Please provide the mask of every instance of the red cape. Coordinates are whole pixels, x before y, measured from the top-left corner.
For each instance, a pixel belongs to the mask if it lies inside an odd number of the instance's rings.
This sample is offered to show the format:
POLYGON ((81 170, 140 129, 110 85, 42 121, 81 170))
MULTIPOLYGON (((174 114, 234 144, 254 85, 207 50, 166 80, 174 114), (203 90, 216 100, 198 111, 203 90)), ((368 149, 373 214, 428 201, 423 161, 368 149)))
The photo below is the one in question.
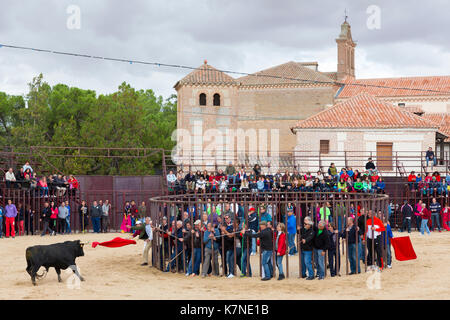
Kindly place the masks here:
POLYGON ((412 245, 411 241, 408 235, 403 237, 398 237, 392 238, 390 239, 395 251, 395 256, 398 261, 403 261, 416 259, 417 257, 412 245))
POLYGON ((117 237, 112 240, 100 243, 98 242, 94 242, 92 243, 92 247, 94 248, 98 245, 99 245, 112 248, 126 246, 124 245, 136 244, 136 242, 135 240, 125 239, 118 237, 117 237))

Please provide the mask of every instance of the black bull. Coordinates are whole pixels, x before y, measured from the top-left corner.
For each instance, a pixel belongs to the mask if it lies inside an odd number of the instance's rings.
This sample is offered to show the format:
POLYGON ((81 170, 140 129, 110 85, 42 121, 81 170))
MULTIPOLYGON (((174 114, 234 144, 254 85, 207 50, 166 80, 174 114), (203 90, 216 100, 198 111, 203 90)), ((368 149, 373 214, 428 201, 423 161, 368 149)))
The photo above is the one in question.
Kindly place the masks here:
POLYGON ((38 270, 43 266, 47 272, 50 267, 54 267, 58 276, 58 281, 62 282, 60 274, 62 269, 64 270, 70 267, 80 280, 85 281, 79 273, 75 263, 75 259, 80 256, 84 256, 83 248, 84 244, 80 242, 80 239, 75 241, 67 241, 63 243, 59 243, 48 245, 38 245, 26 248, 27 271, 31 277, 33 285, 36 285, 36 278, 42 278, 45 274, 37 274, 38 270))

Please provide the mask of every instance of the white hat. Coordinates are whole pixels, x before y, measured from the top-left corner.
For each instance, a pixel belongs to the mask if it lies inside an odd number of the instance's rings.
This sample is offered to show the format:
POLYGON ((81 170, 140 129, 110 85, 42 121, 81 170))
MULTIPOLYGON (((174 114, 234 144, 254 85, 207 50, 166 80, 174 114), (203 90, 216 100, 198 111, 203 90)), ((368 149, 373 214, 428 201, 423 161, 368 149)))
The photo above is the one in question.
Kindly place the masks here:
POLYGON ((141 224, 143 222, 139 220, 137 222, 136 220, 136 225, 139 224, 141 224))

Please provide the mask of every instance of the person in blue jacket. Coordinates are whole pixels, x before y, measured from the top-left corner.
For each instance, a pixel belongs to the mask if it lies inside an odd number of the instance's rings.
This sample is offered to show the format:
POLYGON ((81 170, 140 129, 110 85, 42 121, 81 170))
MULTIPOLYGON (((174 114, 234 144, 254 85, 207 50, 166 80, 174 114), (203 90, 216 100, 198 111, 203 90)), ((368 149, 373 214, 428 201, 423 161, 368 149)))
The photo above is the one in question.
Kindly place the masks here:
POLYGON ((390 269, 392 267, 391 265, 392 261, 391 248, 391 243, 390 239, 394 237, 393 236, 392 230, 390 226, 390 222, 388 220, 387 223, 384 223, 386 230, 387 231, 384 231, 382 235, 383 237, 383 243, 384 243, 386 247, 387 259, 386 263, 386 267, 390 269))
POLYGON ((295 245, 295 238, 297 231, 297 226, 296 217, 294 214, 293 210, 288 210, 287 227, 288 242, 289 252, 289 256, 295 255, 298 251, 295 245))

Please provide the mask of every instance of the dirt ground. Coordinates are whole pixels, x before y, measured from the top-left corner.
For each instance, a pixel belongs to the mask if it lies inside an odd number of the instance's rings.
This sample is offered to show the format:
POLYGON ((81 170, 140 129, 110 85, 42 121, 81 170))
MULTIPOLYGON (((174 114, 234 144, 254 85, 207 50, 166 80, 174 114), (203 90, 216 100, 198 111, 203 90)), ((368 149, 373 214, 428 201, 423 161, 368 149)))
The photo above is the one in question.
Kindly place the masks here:
MULTIPOLYGON (((96 234, 68 235, 52 237, 26 236, 0 240, 0 271, 0 299, 191 299, 361 299, 450 299, 450 232, 433 233, 429 236, 421 236, 416 232, 412 232, 411 237, 418 258, 412 261, 400 262, 393 259, 393 268, 380 273, 380 289, 369 289, 366 281, 374 279, 372 274, 364 273, 359 275, 345 276, 345 263, 341 270, 342 277, 328 277, 323 281, 308 281, 298 278, 298 256, 290 257, 289 264, 291 277, 282 281, 273 280, 264 282, 260 282, 258 256, 252 257, 253 272, 257 275, 252 278, 238 278, 228 279, 223 277, 191 278, 181 274, 163 273, 153 268, 140 266, 143 242, 121 248, 85 247, 85 256, 77 259, 77 264, 86 280, 78 287, 71 271, 62 272, 63 283, 58 283, 56 273, 52 267, 46 277, 38 282, 37 286, 32 286, 29 276, 26 272, 25 250, 28 246, 53 243, 79 239, 83 241, 107 241, 122 234, 96 234)), ((393 233, 396 237, 403 234, 393 233)), ((373 284, 377 282, 368 281, 373 284)))

